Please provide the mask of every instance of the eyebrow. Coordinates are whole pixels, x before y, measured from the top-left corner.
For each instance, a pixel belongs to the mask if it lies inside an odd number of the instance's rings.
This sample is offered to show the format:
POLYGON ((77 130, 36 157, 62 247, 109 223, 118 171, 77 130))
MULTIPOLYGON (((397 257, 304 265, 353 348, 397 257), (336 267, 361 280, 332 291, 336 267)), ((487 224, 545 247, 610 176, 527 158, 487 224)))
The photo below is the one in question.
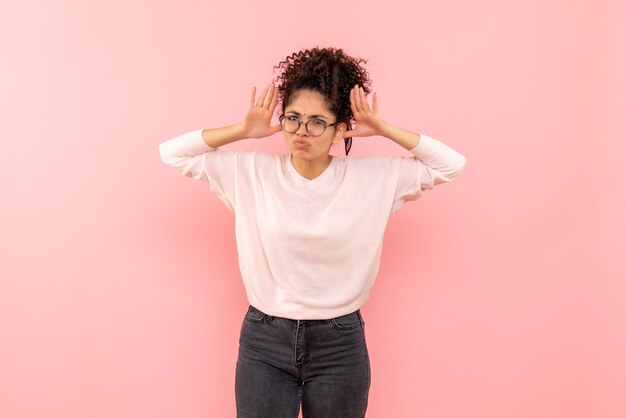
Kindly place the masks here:
MULTIPOLYGON (((319 118, 328 119, 328 117, 323 115, 315 114, 317 115, 311 115, 311 118, 319 118)), ((292 113, 296 115, 297 116, 302 116, 300 113, 292 110, 285 112, 288 113, 292 113)))

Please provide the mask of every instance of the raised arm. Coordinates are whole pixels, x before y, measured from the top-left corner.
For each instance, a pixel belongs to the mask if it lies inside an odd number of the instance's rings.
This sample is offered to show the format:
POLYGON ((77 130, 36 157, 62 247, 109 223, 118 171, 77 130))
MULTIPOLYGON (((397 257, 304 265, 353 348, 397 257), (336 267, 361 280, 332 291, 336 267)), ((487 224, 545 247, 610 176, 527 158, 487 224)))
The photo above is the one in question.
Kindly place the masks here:
POLYGON ((370 108, 362 88, 355 86, 350 93, 351 108, 357 124, 354 130, 345 132, 343 136, 365 136, 380 135, 392 140, 408 150, 426 165, 432 178, 433 185, 450 181, 463 170, 467 162, 466 157, 457 151, 440 141, 426 135, 413 132, 397 127, 383 120, 378 114, 378 105, 376 93, 374 93, 372 108, 370 108))
POLYGON ((249 108, 241 122, 234 125, 218 128, 195 130, 165 141, 159 145, 160 158, 163 162, 177 169, 185 176, 208 182, 212 191, 223 201, 231 212, 235 211, 234 174, 239 160, 242 156, 240 151, 222 151, 217 149, 221 146, 239 140, 247 138, 259 138, 273 134, 281 129, 280 125, 272 127, 270 123, 277 99, 276 88, 271 83, 263 92, 255 104, 256 87, 252 89, 249 108))
POLYGON ((278 94, 275 86, 272 82, 262 92, 255 104, 256 87, 253 87, 250 99, 249 107, 244 117, 239 123, 225 127, 205 129, 189 132, 161 143, 158 148, 163 162, 179 169, 184 175, 206 180, 207 159, 205 154, 222 146, 238 140, 249 138, 262 138, 273 134, 281 130, 280 124, 276 126, 269 125, 277 102, 278 94))
POLYGON ((278 97, 277 90, 274 83, 270 83, 263 91, 255 105, 256 87, 253 87, 248 110, 244 118, 239 123, 227 127, 210 129, 203 129, 202 136, 207 145, 214 148, 239 140, 249 138, 260 138, 269 136, 281 130, 280 124, 275 126, 270 126, 271 119, 276 106, 278 97))

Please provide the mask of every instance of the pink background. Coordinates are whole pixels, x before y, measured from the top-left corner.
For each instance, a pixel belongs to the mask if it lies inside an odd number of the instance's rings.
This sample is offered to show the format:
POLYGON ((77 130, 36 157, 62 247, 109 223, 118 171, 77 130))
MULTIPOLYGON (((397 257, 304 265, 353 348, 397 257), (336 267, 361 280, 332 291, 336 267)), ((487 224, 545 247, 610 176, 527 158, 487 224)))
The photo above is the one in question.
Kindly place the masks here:
MULTIPOLYGON (((99 1, 5 1, 0 8, 0 175, 2 191, 0 229, 0 417, 108 418, 235 417, 234 374, 240 327, 247 304, 236 261, 233 217, 205 183, 186 178, 159 160, 158 143, 188 131, 237 123, 245 112, 252 85, 261 90, 273 77, 272 66, 294 51, 315 45, 343 47, 350 54, 366 57, 383 118, 399 126, 433 136, 463 153, 469 160, 464 172, 455 180, 404 206, 388 223, 379 278, 363 311, 372 369, 368 417, 483 418, 626 417, 626 269, 619 257, 624 255, 624 159, 626 99, 624 49, 626 9, 622 1, 499 1, 337 2, 149 1, 115 2, 99 1)), ((407 155, 406 151, 385 138, 356 138, 351 155, 407 155)), ((281 133, 265 140, 246 140, 223 147, 286 152, 281 133)))

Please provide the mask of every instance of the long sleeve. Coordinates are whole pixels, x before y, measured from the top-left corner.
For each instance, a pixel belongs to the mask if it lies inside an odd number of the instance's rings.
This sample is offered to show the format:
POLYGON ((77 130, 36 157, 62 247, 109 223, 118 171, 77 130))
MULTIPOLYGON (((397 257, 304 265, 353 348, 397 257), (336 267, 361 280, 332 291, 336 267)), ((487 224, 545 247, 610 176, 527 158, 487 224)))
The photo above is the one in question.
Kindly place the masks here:
POLYGON ((420 134, 420 141, 416 147, 409 151, 423 162, 433 181, 432 186, 442 183, 451 181, 462 171, 466 164, 467 160, 465 156, 442 142, 423 134, 420 134))
POLYGON ((405 201, 415 200, 422 196, 423 192, 431 189, 438 184, 450 182, 463 170, 467 162, 466 157, 444 143, 424 134, 420 134, 420 141, 416 147, 410 150, 413 156, 399 158, 399 175, 394 204, 391 213, 398 211, 405 201))
POLYGON ((208 181, 203 167, 204 159, 200 158, 204 154, 215 149, 206 144, 202 137, 202 129, 190 132, 164 142, 159 145, 159 151, 161 159, 164 163, 177 168, 185 176, 193 177, 198 180, 203 180, 208 181))
POLYGON ((166 164, 175 168, 185 176, 208 182, 211 190, 223 201, 230 211, 234 213, 234 176, 239 151, 225 151, 208 146, 202 137, 202 129, 198 129, 160 143, 159 150, 161 160, 166 164))

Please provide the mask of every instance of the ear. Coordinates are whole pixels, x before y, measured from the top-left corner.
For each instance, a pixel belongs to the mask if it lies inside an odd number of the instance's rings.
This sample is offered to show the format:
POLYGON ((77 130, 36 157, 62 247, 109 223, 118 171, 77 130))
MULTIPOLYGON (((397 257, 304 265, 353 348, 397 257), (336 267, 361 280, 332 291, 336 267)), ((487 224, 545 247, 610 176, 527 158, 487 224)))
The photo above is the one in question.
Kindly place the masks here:
POLYGON ((344 140, 343 133, 345 132, 347 128, 347 124, 343 122, 336 125, 335 135, 333 137, 332 143, 335 144, 344 140))

